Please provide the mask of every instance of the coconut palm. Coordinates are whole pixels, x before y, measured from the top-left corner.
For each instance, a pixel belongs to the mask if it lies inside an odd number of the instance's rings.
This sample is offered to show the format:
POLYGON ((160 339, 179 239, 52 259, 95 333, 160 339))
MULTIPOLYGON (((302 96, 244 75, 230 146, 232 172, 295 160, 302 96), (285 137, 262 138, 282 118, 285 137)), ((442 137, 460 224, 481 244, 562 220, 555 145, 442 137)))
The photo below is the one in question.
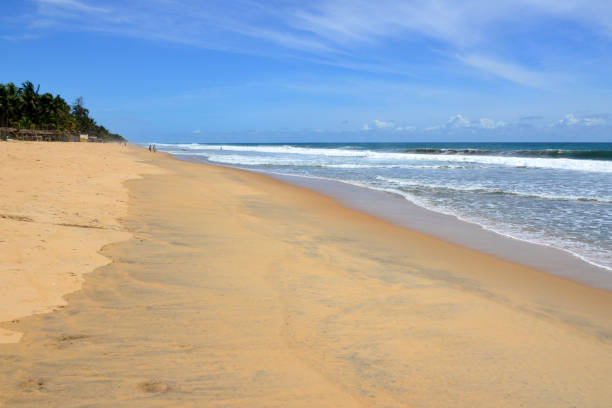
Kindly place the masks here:
POLYGON ((15 121, 15 126, 19 129, 34 129, 35 125, 34 124, 30 119, 30 118, 23 116, 16 123, 15 121))
POLYGON ((22 85, 20 97, 21 105, 21 111, 22 117, 28 118, 34 126, 39 123, 40 115, 40 99, 39 90, 40 86, 35 87, 33 83, 29 81, 25 81, 22 85))
POLYGON ((70 132, 79 131, 85 133, 91 133, 105 139, 124 140, 120 135, 112 133, 102 126, 97 125, 94 119, 89 116, 89 110, 83 106, 83 98, 78 98, 72 107, 60 96, 49 93, 40 94, 40 86, 35 86, 31 81, 25 81, 20 88, 12 83, 0 84, 0 127, 16 127, 20 129, 53 129, 59 131, 70 132))
POLYGON ((37 117, 36 119, 40 128, 49 128, 53 126, 54 108, 55 108, 53 102, 54 98, 52 94, 48 93, 39 96, 37 117))
POLYGON ((74 119, 70 113, 70 107, 63 98, 58 95, 52 100, 53 111, 53 115, 52 122, 54 125, 55 130, 59 130, 74 131, 74 119))
POLYGON ((10 127, 21 116, 19 112, 19 101, 20 89, 13 83, 6 84, 0 84, 0 118, 2 126, 10 127))

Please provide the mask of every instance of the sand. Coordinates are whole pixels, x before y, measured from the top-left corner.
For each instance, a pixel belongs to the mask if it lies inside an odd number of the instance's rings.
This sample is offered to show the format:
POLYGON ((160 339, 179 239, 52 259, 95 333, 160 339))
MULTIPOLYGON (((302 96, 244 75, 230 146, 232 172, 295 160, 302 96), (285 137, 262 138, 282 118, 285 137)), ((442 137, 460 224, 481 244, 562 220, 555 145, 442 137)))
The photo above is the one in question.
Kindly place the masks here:
MULTIPOLYGON (((107 243, 129 239, 130 235, 117 220, 127 213, 128 192, 121 182, 147 172, 155 172, 159 169, 139 163, 126 153, 127 149, 117 145, 67 144, 59 143, 0 142, 0 294, 0 321, 6 321, 36 313, 48 312, 66 304, 61 295, 80 289, 84 274, 111 261, 97 253, 107 243)), ((19 341, 22 333, 0 328, 0 343, 19 341)))
MULTIPOLYGON (((71 156, 74 167, 101 166, 104 161, 124 160, 107 184, 92 183, 84 187, 83 195, 95 196, 102 188, 109 203, 124 202, 102 223, 107 229, 60 226, 56 224, 95 225, 93 219, 103 220, 93 210, 87 217, 53 221, 57 215, 11 207, 24 184, 16 183, 5 189, 7 176, 2 173, 2 213, 32 218, 35 222, 1 218, 2 238, 15 248, 9 227, 24 241, 49 227, 89 234, 80 259, 98 260, 72 265, 82 273, 105 263, 79 280, 82 289, 66 296, 62 309, 1 324, 4 329, 24 334, 19 342, 0 345, 0 402, 8 406, 120 406, 370 407, 517 407, 609 407, 612 400, 612 297, 609 291, 591 288, 405 229, 344 207, 330 198, 253 173, 175 160, 165 155, 114 146, 46 145, 40 157, 41 175, 65 165, 58 157, 71 156), (100 255, 91 252, 101 234, 122 234, 107 238, 100 255)), ((79 206, 73 191, 55 192, 41 184, 46 204, 60 211, 67 205, 79 214, 94 203, 79 206)), ((2 274, 43 258, 35 253, 2 264, 2 274)), ((32 145, 0 144, 4 157, 25 155, 32 145)), ((32 270, 31 286, 40 279, 53 281, 55 266, 32 270)), ((57 252, 49 252, 49 263, 71 246, 46 236, 57 252)), ((22 166, 36 179, 36 166, 22 166)))

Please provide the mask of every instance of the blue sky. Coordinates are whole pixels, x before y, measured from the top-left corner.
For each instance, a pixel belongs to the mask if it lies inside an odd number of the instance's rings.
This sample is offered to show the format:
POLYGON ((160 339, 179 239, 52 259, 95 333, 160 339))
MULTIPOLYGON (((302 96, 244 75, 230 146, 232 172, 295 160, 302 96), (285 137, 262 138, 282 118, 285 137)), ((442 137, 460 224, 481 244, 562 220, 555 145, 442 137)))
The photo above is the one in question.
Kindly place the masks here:
POLYGON ((608 0, 479 0, 377 1, 345 0, 305 1, 209 0, 3 0, 0 15, 0 82, 21 82, 28 80, 41 84, 41 90, 60 94, 70 101, 82 95, 96 120, 134 141, 480 141, 612 141, 612 2, 608 0))

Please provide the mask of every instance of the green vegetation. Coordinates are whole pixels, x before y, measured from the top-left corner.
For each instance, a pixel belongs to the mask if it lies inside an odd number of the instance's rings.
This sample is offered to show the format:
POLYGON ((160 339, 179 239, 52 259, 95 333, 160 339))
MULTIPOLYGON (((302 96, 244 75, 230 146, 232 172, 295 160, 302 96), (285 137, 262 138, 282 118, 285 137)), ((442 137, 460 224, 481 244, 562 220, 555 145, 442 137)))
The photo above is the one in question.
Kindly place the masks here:
POLYGON ((110 132, 103 126, 96 124, 95 120, 89 116, 89 110, 83 106, 83 98, 77 98, 72 107, 60 96, 49 93, 39 94, 39 86, 35 86, 31 81, 25 81, 20 88, 12 83, 4 84, 0 83, 0 127, 13 127, 19 129, 52 130, 69 133, 85 133, 108 141, 125 141, 122 136, 110 132))

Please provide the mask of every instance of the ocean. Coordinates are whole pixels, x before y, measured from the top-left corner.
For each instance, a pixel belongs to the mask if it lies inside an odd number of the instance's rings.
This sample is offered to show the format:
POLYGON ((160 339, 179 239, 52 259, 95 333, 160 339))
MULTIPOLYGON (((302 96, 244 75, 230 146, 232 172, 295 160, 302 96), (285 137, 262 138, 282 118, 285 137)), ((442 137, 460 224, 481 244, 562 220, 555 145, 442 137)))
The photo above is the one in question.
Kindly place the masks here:
POLYGON ((309 144, 157 144, 159 150, 181 157, 263 172, 336 180, 362 187, 394 193, 424 208, 456 217, 502 235, 520 240, 561 249, 605 270, 612 271, 612 143, 317 143, 309 144))

